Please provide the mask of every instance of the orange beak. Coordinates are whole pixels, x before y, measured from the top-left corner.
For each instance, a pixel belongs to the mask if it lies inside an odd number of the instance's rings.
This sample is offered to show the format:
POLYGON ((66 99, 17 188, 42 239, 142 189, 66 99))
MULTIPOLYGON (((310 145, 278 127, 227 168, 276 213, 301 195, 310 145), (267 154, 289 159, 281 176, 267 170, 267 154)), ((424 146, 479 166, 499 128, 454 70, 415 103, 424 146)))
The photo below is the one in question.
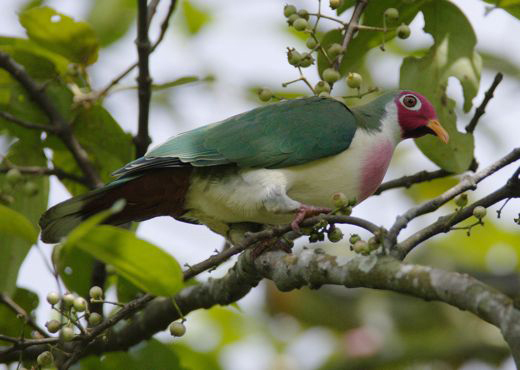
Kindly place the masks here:
POLYGON ((429 128, 438 136, 440 140, 446 144, 447 144, 449 140, 449 136, 447 132, 441 125, 437 120, 429 120, 427 127, 429 128))

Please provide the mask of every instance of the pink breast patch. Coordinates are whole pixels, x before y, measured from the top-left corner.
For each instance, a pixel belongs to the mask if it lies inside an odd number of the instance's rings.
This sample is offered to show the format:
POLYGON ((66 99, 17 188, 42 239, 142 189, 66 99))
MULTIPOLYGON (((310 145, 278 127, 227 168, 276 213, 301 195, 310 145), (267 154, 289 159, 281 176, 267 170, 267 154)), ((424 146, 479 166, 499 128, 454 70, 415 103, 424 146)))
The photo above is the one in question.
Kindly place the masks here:
POLYGON ((384 140, 376 145, 374 149, 370 151, 363 161, 361 168, 360 200, 357 201, 360 202, 374 193, 381 183, 388 168, 392 155, 393 147, 390 141, 384 140))

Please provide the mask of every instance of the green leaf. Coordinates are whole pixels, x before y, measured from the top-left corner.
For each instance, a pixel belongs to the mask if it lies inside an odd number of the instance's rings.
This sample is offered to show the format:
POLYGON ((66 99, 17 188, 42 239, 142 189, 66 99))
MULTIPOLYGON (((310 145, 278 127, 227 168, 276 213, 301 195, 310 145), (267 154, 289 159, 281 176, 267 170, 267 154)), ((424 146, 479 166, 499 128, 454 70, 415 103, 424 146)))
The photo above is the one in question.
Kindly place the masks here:
MULTIPOLYGON (((0 291, 9 292, 13 292, 16 282, 19 269, 23 261, 29 250, 35 241, 34 235, 34 231, 37 227, 37 222, 40 216, 47 207, 49 187, 49 177, 24 176, 20 182, 14 186, 10 184, 6 181, 5 176, 0 176, 0 189, 13 198, 14 202, 8 206, 12 211, 24 216, 24 220, 29 222, 32 226, 33 231, 29 231, 30 226, 26 225, 22 227, 27 230, 27 238, 21 238, 17 235, 7 234, 2 232, 0 236, 0 291), (29 181, 33 182, 38 189, 38 193, 34 195, 30 196, 24 191, 24 183, 29 181)), ((34 136, 32 138, 28 137, 13 144, 8 153, 7 158, 12 164, 19 165, 45 166, 47 162, 38 137, 34 136)))
POLYGON ((25 28, 30 39, 36 43, 52 51, 62 55, 74 63, 86 65, 92 64, 96 61, 98 56, 99 42, 93 29, 85 22, 78 22, 67 16, 57 12, 49 7, 38 7, 29 9, 21 13, 19 17, 21 25, 25 28))
MULTIPOLYGON (((25 325, 24 320, 20 317, 8 307, 6 305, 0 304, 0 333, 7 336, 18 337, 23 333, 24 337, 30 338, 32 329, 30 326, 25 325)), ((16 288, 13 293, 9 295, 12 300, 22 308, 30 315, 32 316, 33 311, 38 307, 39 303, 38 295, 33 292, 23 288, 16 288)), ((7 342, 2 342, 0 339, 0 344, 7 344, 7 342)))
POLYGON ((470 23, 462 12, 453 4, 446 0, 440 0, 426 4, 422 8, 425 20, 425 31, 431 34, 434 39, 434 44, 423 58, 409 57, 404 60, 401 67, 400 82, 401 88, 412 89, 423 93, 434 105, 441 122, 450 135, 450 141, 447 146, 433 137, 424 137, 415 141, 424 154, 440 167, 449 171, 457 173, 465 171, 469 166, 473 158, 474 144, 473 135, 461 133, 456 128, 455 102, 445 94, 449 76, 453 76, 459 79, 463 89, 465 102, 463 110, 468 111, 471 107, 473 98, 477 95, 480 80, 481 60, 475 50, 476 38, 470 23))
POLYGON ((0 239, 2 239, 5 235, 18 237, 32 244, 33 244, 37 241, 38 231, 26 217, 20 213, 14 210, 0 204, 0 239))
MULTIPOLYGON (((111 173, 115 170, 123 166, 134 158, 134 148, 131 135, 125 132, 107 111, 100 105, 95 105, 90 108, 80 107, 73 122, 73 132, 79 142, 87 152, 89 157, 100 174, 104 182, 108 182, 113 180, 111 173)), ((68 150, 60 141, 55 138, 49 138, 47 144, 54 149, 53 156, 54 165, 68 172, 81 175, 82 173, 76 162, 68 150)), ((84 186, 69 180, 61 181, 74 196, 83 193, 87 190, 84 186)))
POLYGON ((101 45, 105 47, 121 39, 128 31, 133 23, 137 13, 136 4, 136 0, 94 0, 90 9, 88 17, 88 23, 92 25, 99 37, 101 45), (118 21, 113 21, 116 16, 118 21))
POLYGON ((188 370, 180 364, 180 360, 175 347, 162 343, 155 339, 151 339, 143 345, 137 346, 127 352, 119 352, 107 353, 102 356, 89 356, 81 361, 81 369, 86 370, 110 370, 114 369, 137 370, 147 369, 162 370, 188 370))
MULTIPOLYGON (((64 243, 64 248, 79 248, 99 260, 113 266, 118 273, 137 287, 145 291, 156 295, 169 296, 174 294, 181 289, 183 277, 181 268, 176 260, 157 246, 136 237, 134 233, 117 227, 102 225, 95 228, 78 238, 76 228, 64 243)), ((83 223, 77 228, 83 228, 85 223, 83 223)))
POLYGON ((211 21, 211 17, 208 11, 207 11, 195 6, 192 2, 188 0, 184 0, 182 5, 184 18, 187 29, 190 34, 193 35, 197 34, 201 29, 211 21))
POLYGON ((520 19, 520 0, 483 0, 486 2, 495 5, 492 7, 490 7, 486 10, 491 11, 495 9, 495 8, 499 8, 503 9, 515 17, 519 19, 520 19))

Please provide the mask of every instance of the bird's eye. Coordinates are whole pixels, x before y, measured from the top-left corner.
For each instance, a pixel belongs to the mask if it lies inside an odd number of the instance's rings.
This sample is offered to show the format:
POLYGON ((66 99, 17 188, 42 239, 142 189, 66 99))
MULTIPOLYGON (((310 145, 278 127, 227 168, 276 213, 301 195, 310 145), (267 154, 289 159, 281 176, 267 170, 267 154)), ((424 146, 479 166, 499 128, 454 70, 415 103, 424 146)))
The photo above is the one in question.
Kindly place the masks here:
POLYGON ((418 111, 421 107, 421 102, 415 95, 407 94, 408 95, 403 95, 400 99, 401 104, 406 108, 409 110, 418 111))

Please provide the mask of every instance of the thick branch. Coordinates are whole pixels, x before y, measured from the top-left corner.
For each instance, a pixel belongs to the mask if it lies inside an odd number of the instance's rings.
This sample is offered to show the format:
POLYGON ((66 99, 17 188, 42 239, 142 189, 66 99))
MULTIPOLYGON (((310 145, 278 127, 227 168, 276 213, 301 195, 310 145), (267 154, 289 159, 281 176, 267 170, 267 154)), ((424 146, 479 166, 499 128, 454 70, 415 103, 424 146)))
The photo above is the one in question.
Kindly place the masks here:
POLYGON ((7 53, 0 51, 0 67, 6 70, 15 79, 21 84, 31 98, 42 110, 46 114, 55 133, 63 142, 69 150, 80 168, 83 172, 89 183, 92 188, 102 185, 102 182, 96 170, 90 161, 87 153, 82 147, 74 136, 71 127, 58 110, 50 98, 44 92, 42 87, 37 85, 35 81, 31 79, 23 67, 16 63, 7 53))
POLYGON ((137 78, 138 88, 139 114, 138 112, 138 132, 134 140, 136 147, 136 156, 140 157, 145 154, 151 141, 148 130, 150 101, 151 95, 151 84, 152 80, 149 71, 149 57, 151 50, 151 45, 148 36, 148 6, 146 0, 138 0, 138 10, 137 33, 136 46, 137 44, 139 74, 137 78))

